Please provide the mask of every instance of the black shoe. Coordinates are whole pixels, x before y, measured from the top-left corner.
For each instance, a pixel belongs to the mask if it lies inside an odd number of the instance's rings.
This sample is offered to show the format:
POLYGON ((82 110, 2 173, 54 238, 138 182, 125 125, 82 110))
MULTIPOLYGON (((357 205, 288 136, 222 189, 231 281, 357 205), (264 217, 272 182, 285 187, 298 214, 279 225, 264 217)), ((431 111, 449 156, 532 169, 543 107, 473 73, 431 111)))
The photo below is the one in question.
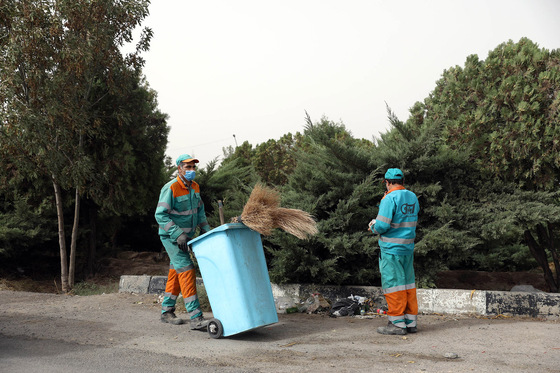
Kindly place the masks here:
POLYGON ((190 329, 193 330, 201 330, 207 328, 209 321, 204 318, 203 316, 200 316, 190 320, 190 329))
POLYGON ((380 326, 377 330, 378 333, 386 335, 406 335, 407 333, 407 329, 405 328, 401 328, 396 326, 390 322, 389 322, 387 326, 381 327, 380 326))
POLYGON ((406 328, 407 332, 408 333, 417 333, 417 327, 408 327, 406 328))
POLYGON ((176 325, 179 325, 184 323, 184 320, 180 318, 177 317, 174 312, 166 312, 162 314, 161 315, 161 319, 160 317, 161 322, 168 323, 176 325))

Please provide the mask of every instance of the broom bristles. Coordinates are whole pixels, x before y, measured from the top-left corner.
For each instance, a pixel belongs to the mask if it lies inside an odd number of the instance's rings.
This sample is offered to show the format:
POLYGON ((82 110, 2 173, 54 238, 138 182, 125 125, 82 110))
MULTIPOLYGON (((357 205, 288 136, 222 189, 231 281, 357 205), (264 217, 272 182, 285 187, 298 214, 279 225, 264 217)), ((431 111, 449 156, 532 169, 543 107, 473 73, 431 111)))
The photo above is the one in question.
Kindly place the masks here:
POLYGON ((241 216, 242 222, 250 228, 264 235, 270 235, 274 226, 274 222, 272 217, 266 206, 260 203, 248 202, 244 208, 241 216))
POLYGON ((273 211, 273 219, 276 226, 282 229, 286 232, 295 236, 301 239, 306 239, 318 233, 316 222, 310 214, 304 211, 296 209, 279 208, 273 211))
MULTIPOLYGON (((278 191, 261 184, 256 184, 248 200, 243 209, 241 216, 241 222, 251 229, 256 231, 263 235, 271 235, 273 228, 280 228, 287 232, 301 239, 306 239, 310 236, 318 232, 315 221, 310 214, 302 210, 282 208, 280 207, 280 195, 278 191)), ((231 222, 240 222, 237 216, 231 222)))
POLYGON ((280 203, 280 196, 279 192, 273 189, 261 184, 256 184, 249 198, 247 205, 256 204, 260 204, 264 207, 269 208, 275 208, 279 207, 280 203))
MULTIPOLYGON (((271 212, 279 206, 280 202, 280 196, 278 192, 261 184, 256 184, 247 202, 244 207, 240 217, 242 223, 263 235, 270 235, 275 227, 271 212)), ((239 220, 236 216, 231 222, 239 222, 239 220)))

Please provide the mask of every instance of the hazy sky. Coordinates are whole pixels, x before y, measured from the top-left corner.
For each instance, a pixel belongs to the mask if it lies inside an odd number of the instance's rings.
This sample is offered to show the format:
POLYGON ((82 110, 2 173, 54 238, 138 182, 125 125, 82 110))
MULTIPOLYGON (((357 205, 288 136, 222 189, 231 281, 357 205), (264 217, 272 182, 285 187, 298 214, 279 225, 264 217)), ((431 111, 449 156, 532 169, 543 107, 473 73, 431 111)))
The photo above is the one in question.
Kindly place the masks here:
POLYGON ((406 120, 413 103, 426 99, 445 69, 458 65, 463 66, 468 55, 476 54, 482 59, 501 43, 527 37, 544 49, 560 49, 560 0, 443 0, 439 1, 309 0, 211 0, 199 1, 177 0, 151 0, 150 15, 142 25, 152 27, 154 34, 144 71, 150 86, 157 91, 160 110, 169 115, 170 132, 167 154, 175 160, 179 154, 188 153, 200 159, 202 166, 215 157, 223 158, 222 148, 249 141, 253 146, 288 133, 304 132, 306 110, 314 122, 325 116, 334 122, 342 122, 355 138, 373 139, 389 129, 385 101, 402 121, 406 120))

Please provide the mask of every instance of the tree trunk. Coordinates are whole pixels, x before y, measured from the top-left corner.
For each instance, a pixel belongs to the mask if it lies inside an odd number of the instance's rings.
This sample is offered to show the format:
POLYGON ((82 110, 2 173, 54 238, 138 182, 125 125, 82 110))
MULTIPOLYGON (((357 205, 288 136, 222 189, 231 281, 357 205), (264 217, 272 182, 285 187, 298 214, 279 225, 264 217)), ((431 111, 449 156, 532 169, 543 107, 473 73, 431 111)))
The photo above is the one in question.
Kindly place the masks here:
POLYGON ((549 238, 548 247, 552 254, 552 257, 555 268, 556 278, 556 282, 560 289, 560 261, 559 252, 560 250, 557 245, 557 242, 554 237, 554 230, 558 227, 551 223, 548 223, 549 238))
POLYGON ((79 216, 80 202, 79 191, 76 187, 75 196, 75 202, 74 219, 71 240, 70 258, 69 269, 69 278, 68 282, 70 287, 74 287, 75 272, 75 268, 76 248, 78 232, 79 220, 79 216))
POLYGON ((97 212, 95 204, 90 203, 88 208, 89 212, 90 237, 89 242, 88 259, 88 263, 87 267, 88 271, 88 276, 94 276, 94 267, 96 252, 96 226, 97 212))
POLYGON ((67 293, 70 291, 68 280, 67 252, 65 238, 64 223, 63 210, 62 195, 60 187, 55 180, 54 176, 52 177, 55 196, 56 206, 57 210, 58 226, 59 246, 60 250, 61 270, 61 284, 62 292, 67 293))
MULTIPOLYGON (((555 280, 548 263, 546 250, 547 244, 553 243, 552 235, 552 231, 547 233, 545 227, 538 223, 537 228, 537 234, 539 238, 540 244, 536 241, 529 230, 524 231, 525 240, 532 254, 543 270, 544 278, 549 288, 549 291, 555 293, 559 291, 559 287, 558 278, 555 280)), ((550 250, 554 250, 553 246, 550 250)))

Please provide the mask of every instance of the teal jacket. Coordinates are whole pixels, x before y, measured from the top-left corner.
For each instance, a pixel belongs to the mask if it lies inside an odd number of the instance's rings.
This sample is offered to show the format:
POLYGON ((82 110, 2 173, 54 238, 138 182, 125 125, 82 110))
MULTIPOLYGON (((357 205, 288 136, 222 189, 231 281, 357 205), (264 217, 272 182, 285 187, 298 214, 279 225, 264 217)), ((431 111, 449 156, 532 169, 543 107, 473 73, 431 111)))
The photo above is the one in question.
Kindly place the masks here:
POLYGON ((376 234, 380 234, 379 243, 382 253, 401 255, 412 254, 414 249, 414 240, 416 236, 416 228, 418 219, 419 207, 418 199, 414 193, 401 186, 397 186, 389 191, 381 201, 378 214, 376 218, 376 223, 369 228, 376 234))
POLYGON ((158 233, 163 238, 169 238, 174 241, 184 232, 190 238, 194 237, 197 225, 201 230, 204 233, 210 230, 205 213, 204 205, 201 198, 199 185, 193 181, 190 187, 186 187, 181 179, 178 177, 165 184, 161 190, 158 203, 156 208, 155 217, 159 227, 158 233))

